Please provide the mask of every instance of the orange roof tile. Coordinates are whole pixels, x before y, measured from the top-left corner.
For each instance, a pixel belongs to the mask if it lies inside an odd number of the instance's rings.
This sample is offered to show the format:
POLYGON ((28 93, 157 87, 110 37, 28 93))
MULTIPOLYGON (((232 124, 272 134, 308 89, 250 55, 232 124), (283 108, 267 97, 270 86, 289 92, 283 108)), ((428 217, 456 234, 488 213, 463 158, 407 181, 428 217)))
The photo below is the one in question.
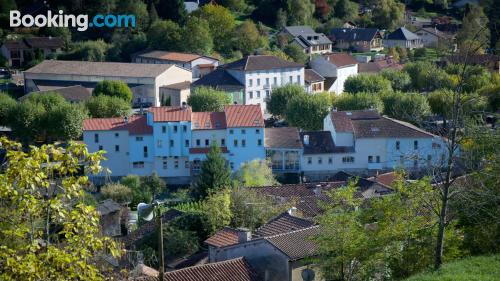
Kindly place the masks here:
POLYGON ((232 245, 239 243, 239 240, 238 231, 234 229, 227 227, 225 227, 225 228, 219 231, 204 241, 205 244, 212 246, 218 247, 222 247, 232 245))
POLYGON ((172 52, 168 52, 160 57, 161 59, 168 60, 185 62, 189 62, 201 57, 200 55, 187 53, 172 52))
POLYGON ((264 120, 260 105, 226 105, 224 110, 226 117, 227 128, 236 127, 264 127, 264 120))
POLYGON ((225 112, 193 112, 191 116, 192 126, 192 130, 201 130, 222 129, 226 129, 227 125, 226 124, 225 112))
POLYGON ((164 107, 153 107, 148 110, 153 113, 153 122, 169 122, 190 121, 191 119, 191 114, 192 112, 190 107, 184 108, 176 106, 168 106, 164 107))
POLYGON ((327 59, 338 67, 341 67, 349 65, 358 64, 358 63, 354 57, 346 53, 334 53, 326 55, 327 59))
POLYGON ((147 117, 143 115, 134 115, 129 117, 128 118, 128 122, 125 122, 124 118, 93 118, 84 120, 83 124, 84 128, 84 131, 98 131, 117 130, 121 130, 128 131, 132 135, 152 134, 153 130, 151 126, 147 125, 147 117))

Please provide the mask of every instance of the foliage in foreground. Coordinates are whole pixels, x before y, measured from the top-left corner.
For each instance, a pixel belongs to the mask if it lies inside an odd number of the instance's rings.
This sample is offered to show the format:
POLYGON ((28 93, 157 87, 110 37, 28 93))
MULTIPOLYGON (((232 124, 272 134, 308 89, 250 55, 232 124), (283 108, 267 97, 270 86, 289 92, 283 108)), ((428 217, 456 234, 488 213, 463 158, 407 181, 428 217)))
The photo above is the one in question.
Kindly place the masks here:
POLYGON ((95 208, 84 204, 84 189, 88 184, 88 178, 80 175, 83 163, 86 172, 95 173, 100 171, 100 162, 103 158, 101 152, 89 153, 84 145, 71 143, 64 148, 45 144, 41 148, 31 147, 29 152, 23 152, 19 144, 0 137, 0 147, 6 150, 8 164, 0 175, 0 280, 104 280, 103 271, 105 264, 100 256, 106 253, 118 256, 119 252, 115 243, 109 238, 99 236, 99 217, 95 208))

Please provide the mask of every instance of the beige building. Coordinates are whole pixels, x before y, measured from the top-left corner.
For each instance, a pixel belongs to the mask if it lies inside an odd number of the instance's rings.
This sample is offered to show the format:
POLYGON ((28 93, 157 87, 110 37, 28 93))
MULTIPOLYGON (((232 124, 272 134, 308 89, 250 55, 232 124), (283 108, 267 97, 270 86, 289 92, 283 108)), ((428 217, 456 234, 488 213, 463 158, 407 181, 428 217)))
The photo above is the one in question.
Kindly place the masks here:
POLYGON ((103 62, 70 61, 46 60, 41 63, 29 69, 24 72, 25 88, 25 92, 28 93, 41 90, 45 87, 67 87, 77 85, 93 90, 98 82, 105 80, 117 80, 125 82, 131 89, 133 93, 133 104, 137 105, 160 106, 160 87, 187 81, 192 82, 192 73, 188 70, 175 65, 165 64, 146 64, 103 62))
POLYGON ((187 81, 177 83, 160 87, 160 102, 164 100, 168 97, 170 97, 170 106, 182 106, 183 104, 187 104, 187 100, 190 94, 190 88, 191 82, 187 81))

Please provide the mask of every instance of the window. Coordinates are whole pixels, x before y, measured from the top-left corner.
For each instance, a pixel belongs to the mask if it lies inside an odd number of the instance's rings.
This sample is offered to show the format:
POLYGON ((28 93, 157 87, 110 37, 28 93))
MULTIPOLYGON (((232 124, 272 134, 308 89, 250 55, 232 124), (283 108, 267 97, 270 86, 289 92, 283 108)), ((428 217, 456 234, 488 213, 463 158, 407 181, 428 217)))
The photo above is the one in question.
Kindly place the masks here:
POLYGON ((432 148, 435 149, 440 149, 441 148, 441 144, 437 143, 432 143, 432 148))
POLYGON ((233 169, 234 169, 234 162, 230 162, 230 168, 233 169))
POLYGON ((260 78, 257 78, 257 86, 260 86, 260 78))
POLYGON ((249 86, 253 86, 253 80, 251 79, 249 79, 249 86))
POLYGON ((103 150, 103 146, 101 144, 99 147, 99 150, 103 150))
POLYGON ((162 140, 157 140, 157 146, 158 148, 162 148, 162 140))
POLYGON ((307 160, 307 164, 312 164, 312 157, 308 157, 307 160))
POLYGON ((299 75, 297 75, 297 83, 301 84, 300 83, 301 79, 301 76, 299 75))
POLYGON ((163 169, 167 169, 168 167, 168 161, 163 161, 163 169))
POLYGON ((209 146, 209 140, 207 139, 205 139, 205 146, 209 146))
POLYGON ((266 84, 264 85, 268 86, 269 84, 269 78, 266 78, 266 84))
POLYGON ((414 159, 413 164, 414 167, 417 168, 418 168, 418 159, 414 159))
POLYGON ((94 139, 95 143, 98 143, 99 141, 99 134, 94 134, 94 139))
POLYGON ((139 141, 137 142, 142 141, 143 141, 143 137, 136 137, 136 141, 139 141))
POLYGON ((221 139, 221 146, 225 146, 225 139, 221 139))
POLYGON ((318 164, 322 164, 322 157, 318 157, 318 164))
POLYGON ((274 83, 272 84, 277 85, 278 84, 277 77, 274 77, 274 83))
POLYGON ((189 161, 187 160, 185 160, 184 164, 185 164, 184 166, 187 170, 189 167, 189 161))
POLYGON ((242 134, 246 134, 246 130, 244 129, 242 129, 241 132, 242 134))
POLYGON ((192 170, 195 171, 199 171, 201 166, 201 161, 199 159, 195 159, 192 164, 192 170))
POLYGON ((270 91, 268 90, 266 90, 266 98, 270 98, 270 91))
POLYGON ((185 125, 181 126, 183 127, 183 132, 187 132, 187 126, 185 125))
POLYGON ((120 146, 119 145, 115 145, 115 152, 119 152, 120 150, 120 146))
POLYGON ((234 146, 237 147, 238 147, 238 140, 235 139, 234 142, 234 146))
POLYGON ((400 141, 396 141, 396 150, 400 150, 400 141))
POLYGON ((229 132, 231 134, 233 134, 233 129, 230 129, 229 132))
POLYGON ((373 156, 368 156, 368 163, 373 163, 373 156))
POLYGON ((148 156, 148 148, 149 147, 145 146, 143 148, 143 154, 144 158, 147 158, 148 156))
POLYGON ((166 128, 166 126, 162 126, 162 133, 166 133, 167 126, 166 128))
POLYGON ((119 137, 119 133, 116 133, 114 134, 116 139, 117 138, 119 137))
POLYGON ((256 134, 260 134, 260 129, 256 129, 255 132, 256 134))
POLYGON ((330 157, 328 159, 328 164, 332 164, 333 163, 333 159, 334 158, 330 157))
POLYGON ((418 141, 414 141, 414 150, 417 150, 418 148, 418 141))
POLYGON ((179 168, 179 160, 175 160, 174 163, 174 168, 177 169, 179 168))
POLYGON ((253 92, 251 91, 247 94, 249 94, 249 99, 253 99, 253 92))
POLYGON ((196 146, 200 146, 200 139, 197 139, 196 142, 196 146))
POLYGON ((427 163, 430 167, 432 160, 432 156, 431 155, 427 155, 427 163))
POLYGON ((380 163, 380 156, 376 156, 376 163, 380 163))
POLYGON ((178 132, 178 127, 176 124, 174 127, 173 125, 174 133, 176 133, 178 132))
POLYGON ((289 83, 292 83, 293 81, 293 76, 289 76, 289 83))
POLYGON ((174 140, 170 140, 169 142, 169 146, 172 147, 174 147, 174 140))
POLYGON ((262 146, 262 139, 258 139, 257 144, 258 146, 262 146))
POLYGON ((142 161, 138 161, 140 162, 133 162, 133 168, 144 168, 144 162, 142 161))
POLYGON ((256 91, 257 97, 258 98, 260 98, 260 91, 256 91))
POLYGON ((241 143, 243 148, 244 147, 246 146, 246 140, 242 140, 241 143))
POLYGON ((185 147, 189 147, 189 140, 185 140, 185 147))
POLYGON ((345 163, 354 163, 354 159, 355 161, 354 157, 350 156, 346 156, 342 158, 342 162, 345 163))

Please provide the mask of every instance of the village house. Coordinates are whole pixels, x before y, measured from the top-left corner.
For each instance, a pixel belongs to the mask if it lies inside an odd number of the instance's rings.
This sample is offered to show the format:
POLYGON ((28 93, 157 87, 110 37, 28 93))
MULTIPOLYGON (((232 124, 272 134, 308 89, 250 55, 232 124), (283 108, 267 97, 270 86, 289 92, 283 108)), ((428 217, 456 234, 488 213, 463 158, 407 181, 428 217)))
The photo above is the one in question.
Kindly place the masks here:
POLYGON ((342 93, 344 89, 344 84, 348 77, 358 75, 358 63, 354 57, 346 53, 333 53, 314 57, 310 63, 311 68, 320 75, 325 78, 324 85, 324 91, 333 92, 338 95, 342 93))
POLYGON ((333 28, 330 32, 329 38, 331 39, 334 44, 333 47, 338 49, 347 50, 353 50, 359 52, 370 52, 374 51, 377 52, 383 50, 382 37, 378 29, 374 28, 333 28))
POLYGON ((304 71, 305 77, 304 79, 306 87, 306 91, 310 93, 314 93, 323 92, 324 90, 324 84, 325 78, 318 73, 312 69, 305 69, 304 71))
POLYGON ((204 56, 195 54, 174 52, 160 51, 154 50, 152 51, 148 51, 142 52, 133 56, 133 62, 137 63, 156 64, 172 64, 190 70, 192 73, 193 79, 199 78, 209 73, 217 68, 219 64, 219 60, 212 57, 204 56))
POLYGON ((401 70, 403 69, 403 65, 397 62, 390 57, 386 57, 384 58, 377 59, 379 58, 377 58, 372 61, 366 62, 360 62, 358 65, 358 69, 359 73, 368 74, 376 74, 386 69, 397 70, 401 70))
POLYGON ((0 48, 1 55, 8 61, 8 66, 15 68, 19 68, 25 65, 25 63, 36 58, 34 57, 40 56, 45 59, 50 55, 59 52, 64 46, 64 41, 59 37, 32 37, 15 40, 6 40, 0 48))
MULTIPOLYGON (((266 55, 251 55, 231 63, 221 66, 220 69, 208 74, 192 84, 192 87, 202 87, 200 86, 211 87, 217 85, 223 85, 217 88, 223 90, 229 88, 232 94, 243 88, 243 99, 242 104, 249 105, 254 105, 259 104, 264 112, 266 112, 266 99, 271 96, 272 89, 289 84, 295 84, 305 86, 304 79, 304 66, 297 63, 284 60, 274 56, 266 55)), ((234 96, 232 100, 236 101, 234 96)))
POLYGON ((400 47, 408 49, 413 49, 420 48, 424 47, 422 40, 418 35, 410 31, 404 27, 400 27, 393 32, 387 35, 383 41, 384 47, 388 48, 395 47, 400 47))
POLYGON ((163 86, 192 80, 192 76, 191 71, 175 65, 167 64, 143 64, 107 62, 69 61, 51 60, 46 60, 24 72, 24 81, 25 93, 43 90, 49 88, 59 88, 79 85, 93 91, 98 82, 106 80, 117 80, 125 82, 131 88, 133 95, 133 105, 143 104, 155 106, 160 106, 160 87, 163 86))
POLYGON ((330 53, 332 50, 332 43, 329 38, 322 33, 318 33, 313 30, 310 26, 287 26, 277 35, 287 38, 289 43, 298 45, 299 47, 303 49, 304 53, 311 55, 315 54, 319 54, 330 53))
POLYGON ((446 33, 445 33, 441 31, 436 28, 422 28, 418 30, 417 29, 416 33, 420 38, 424 47, 436 47, 440 45, 450 45, 453 43, 454 37, 453 35, 446 33))
POLYGON ((277 174, 277 175, 289 173, 294 173, 298 174, 301 170, 301 161, 303 148, 298 129, 294 127, 283 127, 279 128, 265 128, 265 140, 266 158, 270 160, 273 173, 277 174))

